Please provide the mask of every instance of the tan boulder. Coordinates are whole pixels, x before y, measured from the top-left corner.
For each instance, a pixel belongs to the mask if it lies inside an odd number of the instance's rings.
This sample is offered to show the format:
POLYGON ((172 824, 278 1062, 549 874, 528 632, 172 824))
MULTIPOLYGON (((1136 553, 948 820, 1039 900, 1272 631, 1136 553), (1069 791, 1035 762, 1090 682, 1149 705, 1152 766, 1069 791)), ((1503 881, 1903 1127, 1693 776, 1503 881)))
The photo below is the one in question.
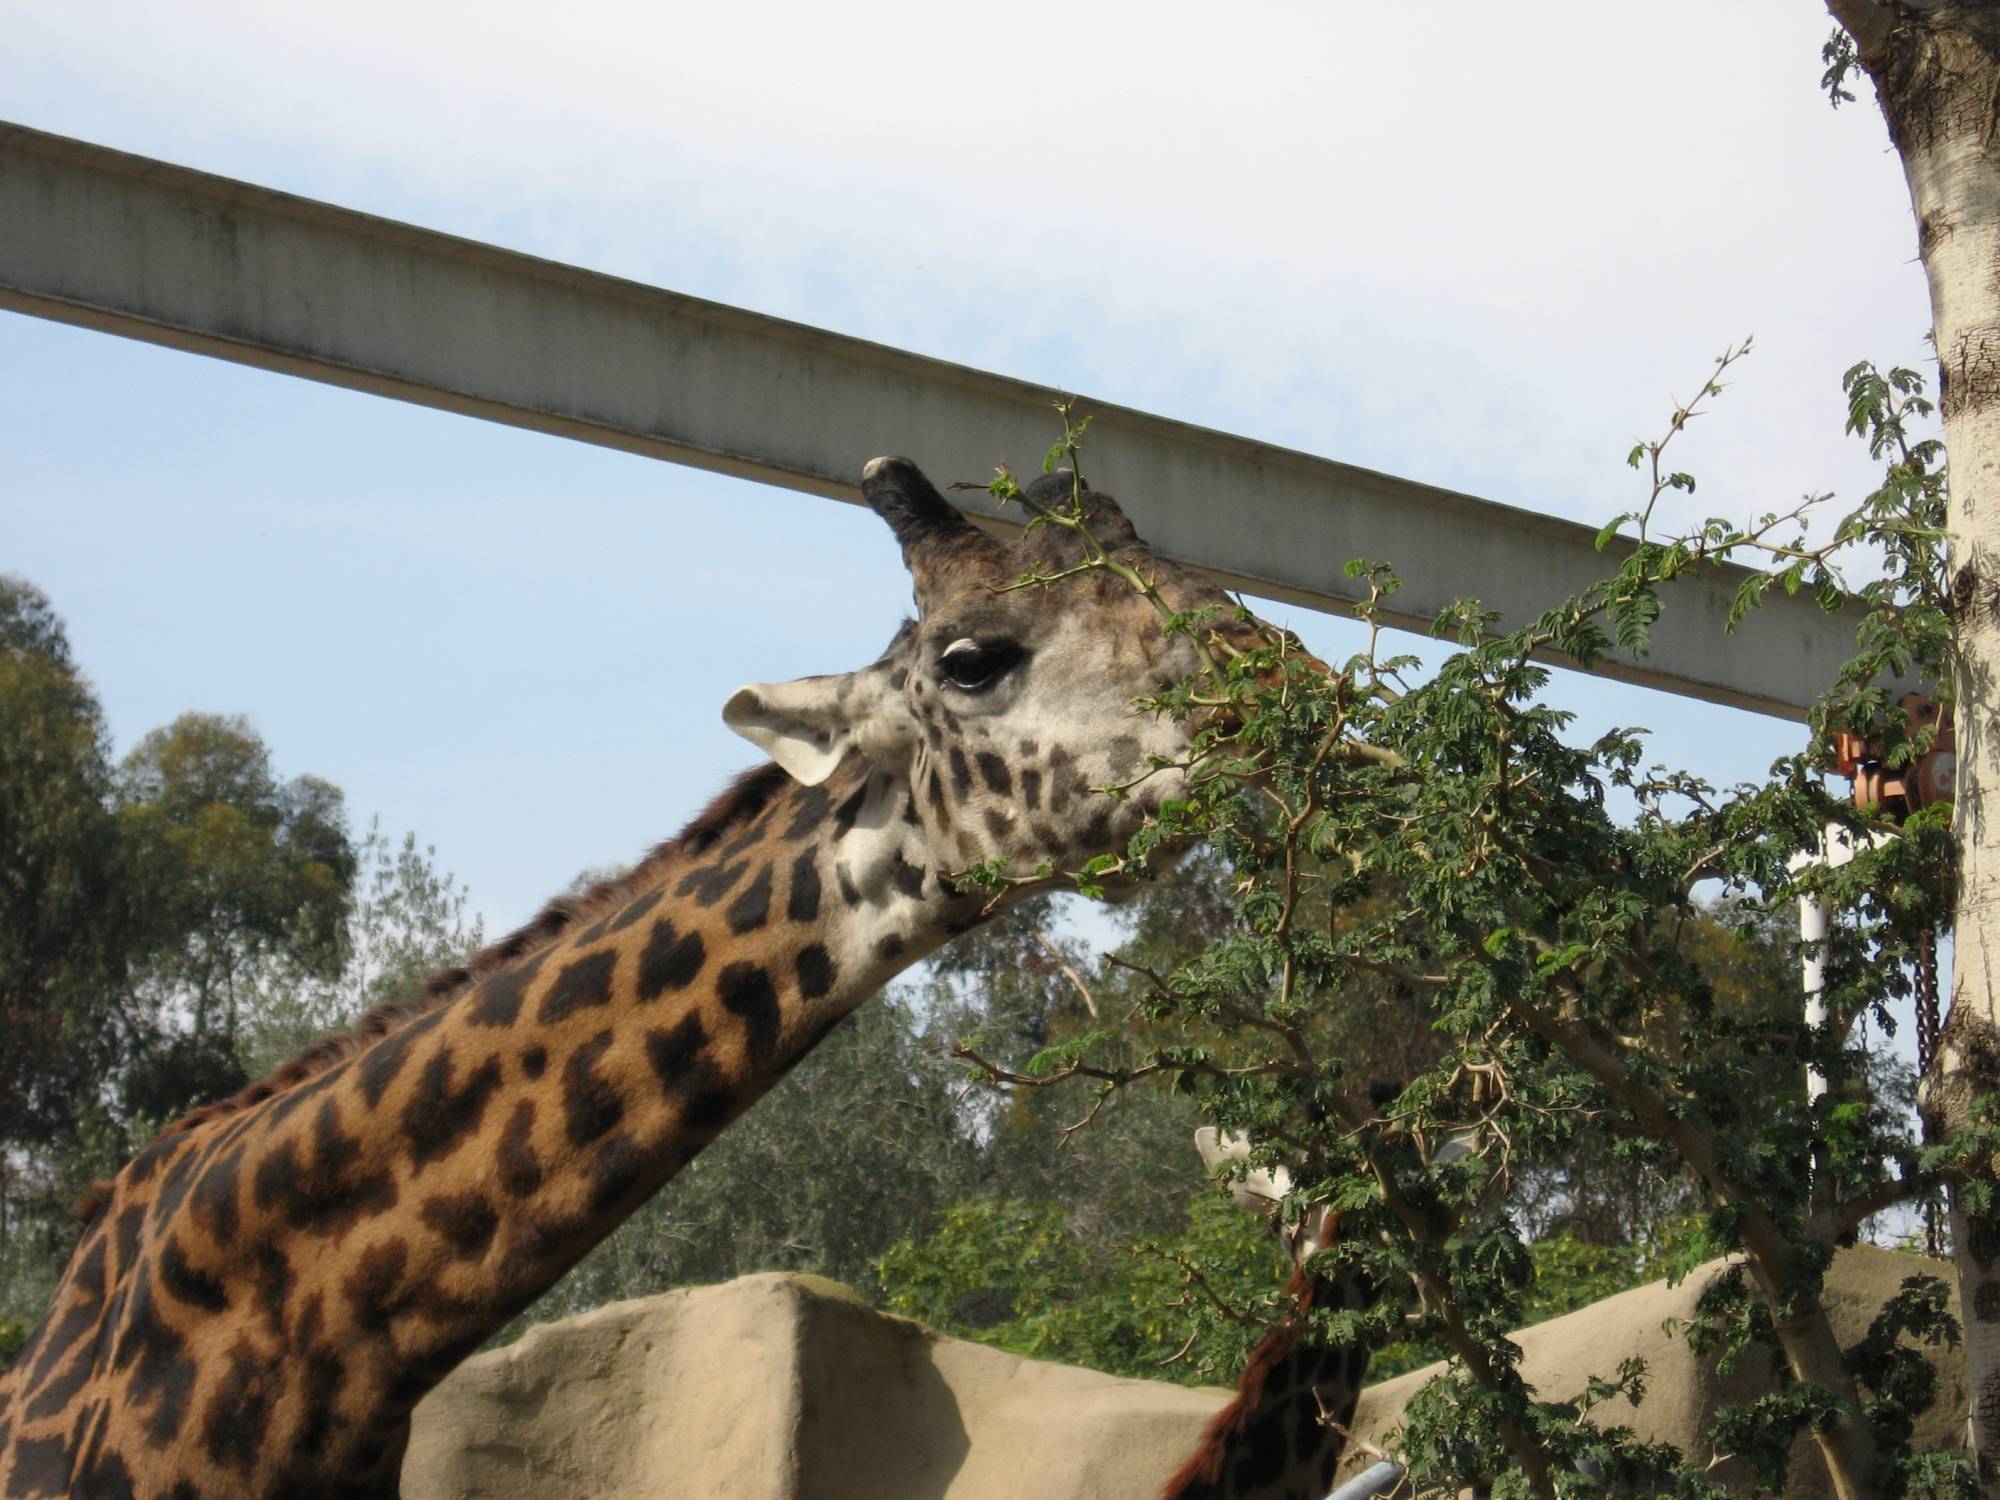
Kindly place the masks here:
MULTIPOLYGON (((1702 1291, 1725 1264, 1717 1261, 1699 1269, 1675 1288, 1663 1281, 1640 1287, 1515 1334, 1523 1353, 1521 1373, 1545 1400, 1567 1400, 1580 1394, 1589 1376, 1615 1380, 1621 1360, 1637 1357, 1647 1361, 1646 1396, 1637 1409, 1619 1397, 1606 1402, 1593 1413, 1600 1426, 1627 1425, 1645 1439, 1675 1443, 1689 1456, 1713 1457, 1708 1440, 1718 1408, 1773 1388, 1764 1357, 1746 1354, 1726 1375, 1716 1372, 1713 1360, 1696 1361, 1682 1338, 1664 1332, 1667 1319, 1690 1320, 1702 1291)), ((1839 1252, 1829 1272, 1825 1297, 1835 1333, 1844 1347, 1859 1340, 1884 1302, 1913 1274, 1935 1274, 1955 1285, 1949 1264, 1865 1246, 1839 1252)), ((1941 1377, 1938 1399, 1918 1424, 1917 1446, 1963 1449, 1963 1430, 1969 1405, 1961 1349, 1927 1350, 1941 1377)), ((1356 1412, 1355 1432, 1371 1443, 1385 1444, 1411 1395, 1443 1367, 1433 1365, 1367 1389, 1356 1412)), ((1814 1442, 1805 1437, 1794 1448, 1787 1500, 1816 1500, 1833 1492, 1814 1442)), ((1732 1460, 1713 1472, 1733 1490, 1747 1491, 1745 1466, 1732 1460)), ((1349 1450, 1339 1475, 1342 1480, 1372 1462, 1362 1450, 1349 1450)))
POLYGON ((934 1333, 916 1322, 875 1312, 845 1287, 814 1277, 768 1274, 606 1307, 528 1332, 517 1344, 469 1360, 418 1407, 402 1477, 405 1500, 606 1500, 643 1495, 748 1500, 1004 1500, 1060 1496, 1150 1500, 1193 1446, 1203 1424, 1228 1396, 1035 1361, 934 1333))

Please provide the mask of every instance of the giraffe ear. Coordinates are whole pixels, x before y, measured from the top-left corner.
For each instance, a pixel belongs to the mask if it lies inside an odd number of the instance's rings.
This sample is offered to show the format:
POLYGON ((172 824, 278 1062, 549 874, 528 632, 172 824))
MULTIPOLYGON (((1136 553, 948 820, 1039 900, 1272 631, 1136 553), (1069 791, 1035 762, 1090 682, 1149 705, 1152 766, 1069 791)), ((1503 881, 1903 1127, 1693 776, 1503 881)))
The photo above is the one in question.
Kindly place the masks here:
POLYGON ((863 673, 809 677, 786 683, 756 684, 741 687, 724 703, 723 718, 728 727, 760 747, 800 784, 811 786, 823 783, 858 744, 859 720, 873 712, 877 695, 863 673))
MULTIPOLYGON (((1272 1211, 1291 1190, 1290 1173, 1283 1167, 1253 1170, 1226 1183, 1235 1206, 1246 1211, 1272 1211)), ((1206 1126, 1196 1129, 1196 1147, 1211 1175, 1217 1175, 1237 1162, 1247 1160, 1251 1151, 1250 1138, 1239 1133, 1221 1134, 1213 1127, 1206 1126)))

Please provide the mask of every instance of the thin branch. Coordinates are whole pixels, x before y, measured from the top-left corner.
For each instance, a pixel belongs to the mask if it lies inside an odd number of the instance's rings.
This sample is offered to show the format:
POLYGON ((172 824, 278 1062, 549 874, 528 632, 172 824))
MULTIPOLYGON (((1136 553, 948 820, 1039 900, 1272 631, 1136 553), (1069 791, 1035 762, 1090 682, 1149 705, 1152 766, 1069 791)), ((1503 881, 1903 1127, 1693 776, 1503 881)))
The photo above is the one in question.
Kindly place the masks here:
POLYGON ((1166 1254, 1166 1258, 1180 1267, 1188 1283, 1200 1290, 1223 1317, 1241 1326, 1261 1328, 1266 1326, 1263 1321, 1243 1313, 1232 1307, 1222 1298, 1188 1257, 1177 1254, 1166 1254))
POLYGON ((1181 1061, 1161 1059, 1130 1069, 1107 1069, 1075 1059, 1046 1074, 1025 1074, 997 1065, 963 1043, 952 1046, 950 1056, 973 1063, 993 1082, 1021 1088, 1042 1088, 1057 1085, 1073 1077, 1090 1077, 1119 1088, 1161 1073, 1186 1073, 1226 1080, 1256 1077, 1310 1074, 1313 1070, 1298 1063, 1274 1062, 1229 1069, 1204 1061, 1181 1061))
POLYGON ((1197 1328, 1174 1354, 1156 1362, 1156 1368, 1164 1368, 1180 1361, 1191 1351, 1199 1336, 1200 1330, 1197 1328))
POLYGON ((1106 962, 1114 966, 1142 976, 1148 980, 1156 991, 1166 995, 1171 993, 1165 978, 1153 967, 1129 960, 1116 953, 1107 953, 1102 956, 1106 962))
POLYGON ((1101 1020, 1100 1010, 1089 988, 1071 965, 1066 961, 1040 930, 1033 934, 1034 940, 1056 965, 1078 993, 1093 1020, 1101 1020))
POLYGON ((1834 1207, 1830 1227, 1833 1239, 1843 1239, 1857 1231, 1866 1220, 1910 1199, 1946 1186, 1950 1179, 1942 1174, 1920 1174, 1912 1177, 1881 1180, 1834 1207))
POLYGON ((1415 986, 1433 988, 1442 987, 1450 983, 1449 976, 1419 973, 1385 961, 1367 959, 1355 954, 1344 954, 1341 961, 1350 966, 1415 986))
POLYGON ((1366 1456, 1381 1461, 1394 1461, 1386 1451, 1365 1439, 1345 1425, 1334 1419, 1322 1403, 1320 1422, 1342 1438, 1346 1446, 1366 1456))

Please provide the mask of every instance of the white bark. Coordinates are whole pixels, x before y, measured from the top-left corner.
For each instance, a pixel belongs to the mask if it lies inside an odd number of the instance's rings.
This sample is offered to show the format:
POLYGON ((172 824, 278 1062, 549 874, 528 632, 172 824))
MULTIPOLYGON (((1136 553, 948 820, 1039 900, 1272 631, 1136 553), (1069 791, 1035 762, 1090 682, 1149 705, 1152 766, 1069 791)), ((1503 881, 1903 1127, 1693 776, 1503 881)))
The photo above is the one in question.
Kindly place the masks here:
MULTIPOLYGON (((1953 563, 1962 607, 1958 678, 1959 754, 1955 825, 1961 846, 1951 1007, 1940 1043, 1935 1090, 1950 1125, 1974 1096, 1995 1089, 1994 1044, 2000 994, 1994 971, 2000 960, 2000 827, 1985 804, 2000 783, 2000 733, 1996 733, 1994 673, 2000 666, 2000 569, 2000 401, 1994 398, 2000 363, 2000 176, 1978 132, 1958 131, 1907 162, 1913 198, 1925 242, 1944 394, 1947 442, 1951 465, 1953 563)), ((1983 1491, 2000 1496, 2000 1223, 1973 1217, 1955 1200, 1952 1219, 1973 1410, 1972 1435, 1983 1491)))
MULTIPOLYGON (((1990 4, 1941 3, 1897 9, 1860 0, 1830 0, 1830 9, 1862 40, 1861 58, 1877 85, 1892 138, 1902 156, 1930 290, 1950 475, 1950 547, 1961 658, 1956 673, 1959 748, 1955 814, 1960 856, 1952 1001, 1932 1075, 1926 1082, 1926 1109, 1946 1129, 1963 1121, 1972 1098, 2000 1087, 2000 984, 2000 823, 1985 802, 2000 795, 2000 691, 1995 690, 2000 664, 2000 150, 1996 150, 1996 87, 2000 87, 2000 16, 1990 4)), ((1975 1218, 1955 1201, 1952 1221, 1972 1403, 1972 1437, 1983 1494, 2000 1500, 2000 1220, 1975 1218)))

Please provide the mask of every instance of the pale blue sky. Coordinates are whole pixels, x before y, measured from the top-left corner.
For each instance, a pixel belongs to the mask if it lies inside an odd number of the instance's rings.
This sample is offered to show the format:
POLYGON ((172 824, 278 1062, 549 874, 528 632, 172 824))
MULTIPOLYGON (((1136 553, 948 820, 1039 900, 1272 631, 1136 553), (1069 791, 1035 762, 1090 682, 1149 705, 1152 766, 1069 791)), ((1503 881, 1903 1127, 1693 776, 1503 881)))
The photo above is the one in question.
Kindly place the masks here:
MULTIPOLYGON (((337 8, 0 2, 0 116, 1586 521, 1640 498, 1621 461, 1725 342, 1754 330, 1761 349, 1681 457, 1703 480, 1692 514, 1782 507, 1806 489, 1857 492, 1868 471, 1840 424, 1839 372, 1856 358, 1919 361, 1926 314, 1902 184, 1870 102, 1833 114, 1816 88, 1826 18, 1809 0, 1372 7, 1348 3, 1127 7, 686 6, 351 4, 337 8)), ((718 707, 737 682, 851 668, 873 658, 906 607, 907 587, 886 532, 865 511, 0 313, 0 564, 47 589, 103 699, 120 749, 185 708, 248 713, 288 774, 312 770, 345 788, 353 814, 432 841, 493 929, 514 924, 583 867, 634 858, 755 754, 721 728, 718 707)), ((1659 728, 1659 756, 1724 781, 1756 774, 1800 732, 1770 720, 1570 678, 1559 690, 1590 732, 1617 721, 1659 728)), ((1328 655, 1346 649, 1332 621, 1285 615, 1328 655)))

